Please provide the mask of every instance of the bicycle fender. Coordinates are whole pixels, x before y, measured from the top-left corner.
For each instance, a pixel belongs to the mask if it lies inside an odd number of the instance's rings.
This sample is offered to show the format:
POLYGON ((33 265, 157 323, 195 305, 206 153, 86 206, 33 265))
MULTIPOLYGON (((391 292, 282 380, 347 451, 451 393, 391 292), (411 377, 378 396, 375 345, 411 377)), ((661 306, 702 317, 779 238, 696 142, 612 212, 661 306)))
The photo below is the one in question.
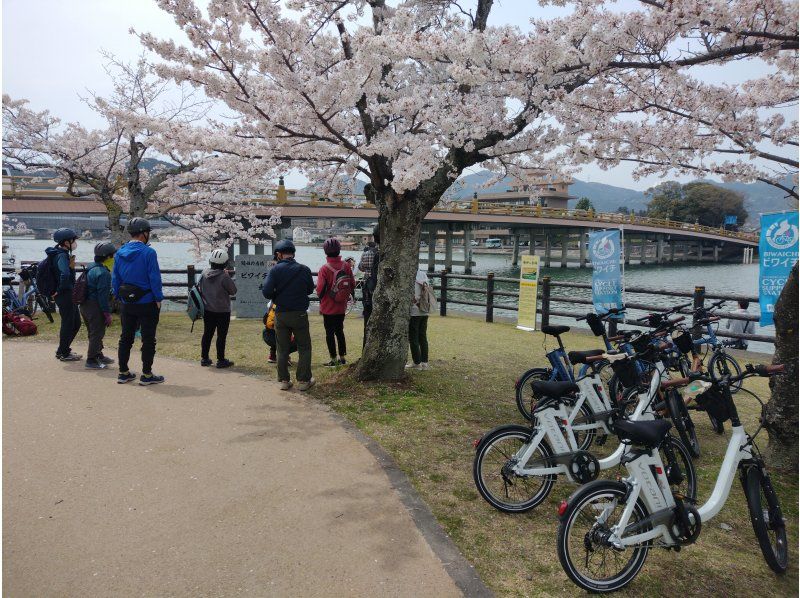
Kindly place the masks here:
POLYGON ((504 424, 496 427, 487 432, 478 440, 473 444, 476 452, 481 449, 488 440, 501 431, 518 431, 530 436, 532 432, 532 427, 518 424, 504 424))
POLYGON ((559 520, 564 522, 572 512, 576 503, 580 501, 586 493, 593 492, 597 487, 617 488, 625 492, 626 500, 630 491, 629 485, 622 482, 605 479, 597 479, 581 486, 577 489, 564 501, 559 506, 559 520))

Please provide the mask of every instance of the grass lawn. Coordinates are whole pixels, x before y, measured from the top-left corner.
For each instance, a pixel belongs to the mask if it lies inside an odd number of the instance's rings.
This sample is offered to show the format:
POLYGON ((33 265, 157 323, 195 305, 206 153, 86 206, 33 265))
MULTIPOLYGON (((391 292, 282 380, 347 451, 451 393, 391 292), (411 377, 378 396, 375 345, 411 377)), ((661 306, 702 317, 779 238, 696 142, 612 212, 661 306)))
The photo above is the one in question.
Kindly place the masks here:
MULTIPOLYGON (((514 405, 514 380, 524 369, 545 364, 544 353, 556 344, 539 333, 525 333, 508 324, 488 324, 465 317, 431 318, 428 329, 431 348, 431 370, 413 373, 408 383, 354 385, 343 369, 336 373, 319 365, 327 359, 321 317, 311 317, 314 346, 314 375, 321 382, 312 394, 377 440, 395 459, 466 557, 473 563, 486 583, 500 596, 536 596, 578 593, 561 569, 555 551, 556 512, 558 503, 576 488, 560 480, 547 500, 531 513, 513 516, 497 512, 481 499, 472 480, 473 441, 490 428, 503 423, 523 423, 514 405)), ((788 525, 791 567, 785 576, 775 576, 763 560, 754 535, 740 483, 736 480, 723 511, 705 526, 697 543, 679 553, 653 549, 641 574, 623 595, 769 595, 796 596, 798 587, 797 548, 798 497, 796 472, 773 472, 788 525)), ((275 379, 275 368, 266 364, 266 347, 261 340, 261 320, 235 320, 230 327, 228 357, 242 370, 275 379)), ((158 353, 191 360, 199 360, 200 329, 189 333, 190 324, 183 314, 166 314, 159 328, 158 353)), ((705 501, 710 495, 728 438, 714 435, 705 416, 695 415, 703 454, 696 462, 700 482, 699 501, 705 501)), ((747 430, 754 432, 760 411, 755 399, 741 395, 737 402, 747 430)), ((346 319, 351 361, 360 355, 362 320, 357 315, 346 319)), ((573 332, 564 336, 568 349, 598 348, 597 338, 573 332)), ((748 380, 747 385, 765 400, 769 397, 765 378, 748 380)), ((40 340, 53 340, 57 328, 39 317, 40 340)), ((107 336, 109 346, 114 347, 120 328, 117 320, 107 336)), ((157 356, 154 370, 169 377, 169 372, 159 368, 157 356)), ((750 354, 739 361, 767 359, 750 354)), ((757 439, 766 446, 766 432, 757 439)), ((7 351, 17 341, 6 341, 7 351)))

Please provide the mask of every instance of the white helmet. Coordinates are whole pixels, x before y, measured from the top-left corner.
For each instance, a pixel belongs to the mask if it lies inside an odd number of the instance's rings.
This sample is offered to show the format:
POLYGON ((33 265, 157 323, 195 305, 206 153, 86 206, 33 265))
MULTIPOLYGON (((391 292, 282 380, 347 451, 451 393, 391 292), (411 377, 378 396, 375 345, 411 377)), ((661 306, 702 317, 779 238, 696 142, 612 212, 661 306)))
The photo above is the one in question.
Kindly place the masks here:
POLYGON ((228 253, 226 249, 218 248, 212 251, 209 258, 209 264, 222 265, 227 263, 229 259, 228 253))

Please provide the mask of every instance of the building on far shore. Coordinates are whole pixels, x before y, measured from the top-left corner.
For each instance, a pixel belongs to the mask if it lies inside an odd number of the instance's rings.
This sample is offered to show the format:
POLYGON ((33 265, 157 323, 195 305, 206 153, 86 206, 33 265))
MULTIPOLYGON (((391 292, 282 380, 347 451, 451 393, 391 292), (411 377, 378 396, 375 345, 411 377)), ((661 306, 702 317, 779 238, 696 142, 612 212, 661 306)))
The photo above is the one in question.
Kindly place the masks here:
POLYGON ((524 180, 504 191, 482 194, 478 193, 475 198, 479 204, 489 205, 498 204, 525 205, 539 205, 543 207, 562 209, 568 209, 568 201, 576 197, 569 195, 569 187, 572 183, 572 179, 557 176, 543 170, 528 170, 524 180))

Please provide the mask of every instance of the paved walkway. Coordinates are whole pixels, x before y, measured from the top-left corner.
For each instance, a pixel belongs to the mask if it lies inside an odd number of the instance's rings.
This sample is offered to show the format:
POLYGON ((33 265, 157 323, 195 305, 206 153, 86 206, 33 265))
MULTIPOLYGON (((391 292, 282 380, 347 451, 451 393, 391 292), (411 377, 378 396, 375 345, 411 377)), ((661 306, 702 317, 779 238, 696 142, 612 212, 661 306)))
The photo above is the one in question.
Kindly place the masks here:
POLYGON ((366 447, 323 408, 297 393, 281 393, 274 383, 157 356, 158 371, 169 381, 160 386, 116 385, 116 370, 88 371, 82 365, 56 362, 50 343, 6 342, 3 353, 3 594, 10 597, 47 596, 453 596, 461 593, 415 524, 389 478, 366 447))

